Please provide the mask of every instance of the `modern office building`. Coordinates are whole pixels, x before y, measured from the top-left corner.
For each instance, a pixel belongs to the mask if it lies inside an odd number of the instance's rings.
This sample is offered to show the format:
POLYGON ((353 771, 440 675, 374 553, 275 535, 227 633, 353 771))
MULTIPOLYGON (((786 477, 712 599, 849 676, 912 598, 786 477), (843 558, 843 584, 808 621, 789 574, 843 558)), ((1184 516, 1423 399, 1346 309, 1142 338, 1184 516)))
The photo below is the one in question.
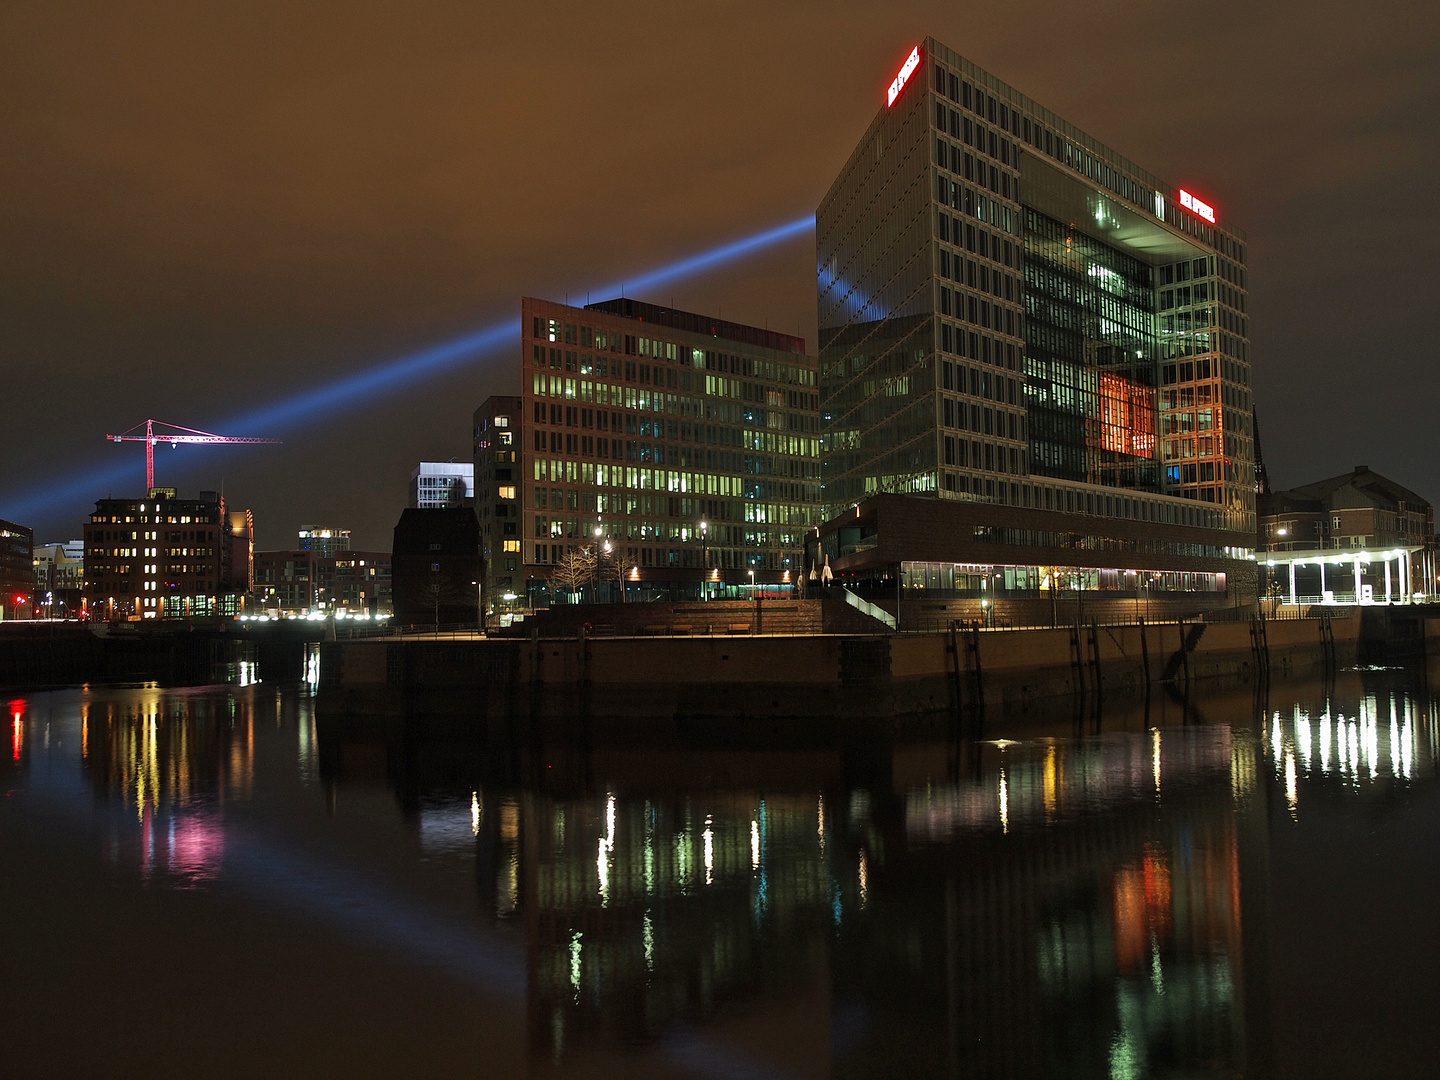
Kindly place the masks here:
MULTIPOLYGON (((1075 581, 1101 581, 1100 570, 1190 572, 1202 590, 1253 597, 1254 467, 1244 236, 1205 200, 1163 181, 930 38, 908 56, 870 126, 816 213, 826 518, 834 519, 877 494, 902 494, 938 501, 954 512, 953 536, 972 538, 977 512, 998 543, 986 565, 1019 564, 1000 548, 1016 542, 1034 566, 1076 568, 1075 581)), ((863 554, 846 565, 853 575, 881 572, 863 554)), ((889 573, 909 574, 903 549, 893 546, 889 573)))
POLYGON ((82 539, 63 542, 55 542, 35 546, 33 558, 35 611, 38 617, 49 618, 77 617, 81 610, 84 579, 84 543, 82 539))
POLYGON ((308 613, 311 609, 318 608, 320 602, 318 561, 320 557, 314 551, 300 550, 277 550, 255 552, 253 593, 257 608, 272 613, 308 613))
POLYGON ((520 570, 522 547, 519 489, 521 464, 519 443, 522 398, 515 396, 492 396, 475 411, 473 419, 473 467, 476 516, 480 525, 484 580, 481 608, 484 612, 502 616, 527 603, 520 570))
POLYGON ((306 551, 312 551, 321 556, 331 556, 339 552, 351 550, 351 530, 313 526, 298 532, 298 549, 306 551))
POLYGON ((34 592, 33 531, 28 527, 0 519, 0 620, 32 617, 32 601, 34 592))
POLYGON ((203 490, 195 500, 180 499, 174 488, 155 488, 143 499, 98 499, 89 522, 84 526, 85 599, 92 618, 108 620, 239 614, 248 591, 241 580, 248 571, 236 572, 236 545, 224 498, 217 492, 203 490))
POLYGON ((350 550, 321 561, 318 570, 321 591, 330 610, 355 614, 367 614, 373 617, 389 615, 392 611, 392 554, 388 552, 350 550))
POLYGON ((623 298, 576 308, 528 297, 522 301, 523 389, 518 437, 521 459, 521 575, 531 600, 542 605, 573 591, 557 583, 556 568, 578 552, 609 552, 601 562, 617 580, 601 583, 605 591, 671 597, 726 594, 757 588, 788 589, 798 573, 804 532, 819 521, 820 486, 817 363, 798 337, 623 298))
POLYGON ((304 615, 315 611, 375 616, 388 615, 391 609, 391 553, 347 550, 328 556, 304 550, 259 551, 255 555, 255 579, 253 593, 257 608, 270 613, 304 615))
POLYGON ((409 485, 409 506, 413 508, 439 508, 474 505, 474 483, 475 479, 473 462, 421 462, 411 474, 409 485))
POLYGON ((1288 490, 1260 495, 1259 560, 1269 596, 1280 604, 1328 603, 1349 604, 1426 602, 1437 595, 1437 567, 1433 506, 1421 496, 1364 466, 1358 465, 1348 473, 1288 490))

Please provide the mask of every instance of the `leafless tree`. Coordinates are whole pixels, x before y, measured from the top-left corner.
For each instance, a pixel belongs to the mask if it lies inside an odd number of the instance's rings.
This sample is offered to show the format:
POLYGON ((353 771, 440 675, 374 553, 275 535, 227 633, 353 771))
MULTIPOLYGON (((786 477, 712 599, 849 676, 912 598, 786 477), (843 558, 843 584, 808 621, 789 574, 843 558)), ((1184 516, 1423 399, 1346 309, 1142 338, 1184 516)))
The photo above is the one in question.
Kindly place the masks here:
POLYGON ((617 553, 610 551, 605 551, 600 555, 596 565, 596 581, 608 583, 613 581, 619 586, 622 602, 625 598, 625 580, 628 567, 619 557, 617 553))
POLYGON ((567 553, 553 568, 550 575, 552 580, 577 594, 583 590, 584 586, 595 580, 596 574, 596 560, 590 549, 579 549, 567 553))

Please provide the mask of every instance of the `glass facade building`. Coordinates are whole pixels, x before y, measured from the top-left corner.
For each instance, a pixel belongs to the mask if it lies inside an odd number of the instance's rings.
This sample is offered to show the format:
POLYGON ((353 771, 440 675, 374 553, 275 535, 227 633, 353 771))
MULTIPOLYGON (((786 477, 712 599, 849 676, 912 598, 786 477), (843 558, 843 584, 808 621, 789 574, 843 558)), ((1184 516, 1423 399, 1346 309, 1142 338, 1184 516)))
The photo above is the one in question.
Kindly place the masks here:
POLYGON ((1069 513, 1079 506, 1123 507, 1147 520, 1234 533, 1236 545, 1252 546, 1255 528, 1253 410, 1250 392, 1244 236, 1202 200, 1153 176, 940 44, 925 40, 816 212, 825 516, 830 518, 874 494, 896 493, 1069 513))

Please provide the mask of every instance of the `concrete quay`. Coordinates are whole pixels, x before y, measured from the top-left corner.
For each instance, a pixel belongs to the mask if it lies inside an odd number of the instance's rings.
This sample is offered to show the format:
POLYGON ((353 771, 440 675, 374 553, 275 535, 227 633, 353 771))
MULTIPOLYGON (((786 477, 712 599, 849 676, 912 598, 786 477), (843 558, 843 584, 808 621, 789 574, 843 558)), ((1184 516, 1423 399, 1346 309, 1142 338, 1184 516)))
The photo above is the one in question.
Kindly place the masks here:
POLYGON ((955 712, 984 706, 1018 712, 1049 698, 1125 698, 1164 684, 1183 689, 1200 680, 1300 675, 1350 666, 1364 659, 1367 647, 1406 645, 1410 656, 1423 656, 1427 638, 1440 641, 1440 619, 1402 618, 1393 612, 1348 610, 1305 619, 1204 621, 987 630, 966 626, 931 634, 790 634, 590 636, 583 627, 571 637, 432 639, 417 637, 327 642, 322 645, 317 707, 323 714, 463 713, 500 719, 519 716, 700 722, 711 718, 862 718, 955 712))

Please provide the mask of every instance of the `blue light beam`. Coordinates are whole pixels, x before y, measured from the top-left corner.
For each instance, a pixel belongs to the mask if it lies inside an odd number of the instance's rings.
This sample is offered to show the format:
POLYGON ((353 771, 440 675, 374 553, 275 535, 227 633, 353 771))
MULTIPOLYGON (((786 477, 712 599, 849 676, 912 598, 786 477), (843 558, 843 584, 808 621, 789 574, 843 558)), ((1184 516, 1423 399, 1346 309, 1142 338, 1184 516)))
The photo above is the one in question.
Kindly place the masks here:
MULTIPOLYGON (((421 383, 519 342, 520 319, 511 318, 319 385, 282 400, 255 408, 212 425, 212 430, 276 437, 302 422, 307 423, 393 390, 418 388, 421 383)), ((31 521, 74 501, 89 501, 131 477, 136 467, 128 454, 110 461, 86 466, 59 481, 49 481, 0 495, 0 513, 12 521, 31 521)), ((647 291, 712 270, 814 230, 815 216, 807 215, 788 223, 677 261, 624 282, 624 291, 647 291)), ((607 287, 619 294, 621 285, 607 287)))

